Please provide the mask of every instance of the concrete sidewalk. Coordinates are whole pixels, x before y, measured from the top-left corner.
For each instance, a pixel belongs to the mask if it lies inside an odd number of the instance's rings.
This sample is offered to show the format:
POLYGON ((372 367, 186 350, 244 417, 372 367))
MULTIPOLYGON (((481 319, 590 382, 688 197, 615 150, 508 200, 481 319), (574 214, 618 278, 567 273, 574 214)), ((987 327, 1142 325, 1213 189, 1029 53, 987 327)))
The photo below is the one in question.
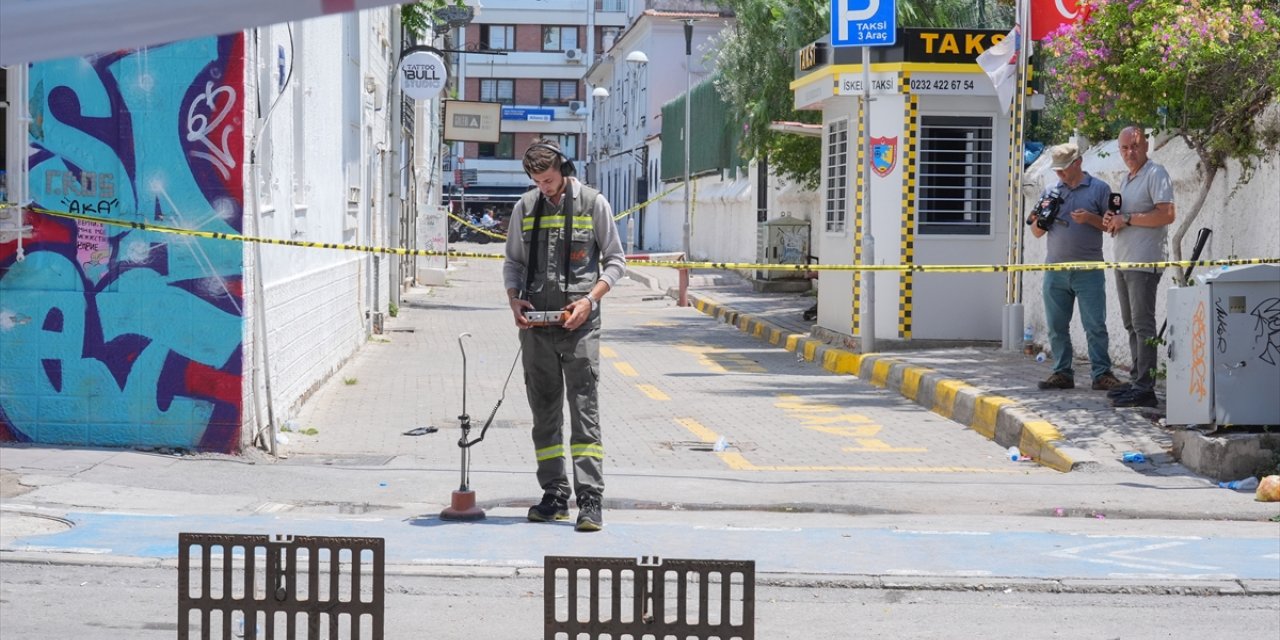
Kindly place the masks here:
MULTIPOLYGON (((1063 472, 1095 469, 1104 461, 1119 461, 1126 452, 1141 452, 1148 462, 1130 466, 1138 470, 1159 473, 1161 467, 1173 464, 1171 432, 1156 424, 1160 413, 1150 409, 1112 409, 1105 393, 1082 388, 1062 391, 1041 391, 1035 385, 1051 373, 1050 365, 1025 355, 1003 351, 998 345, 909 349, 899 346, 866 355, 815 336, 813 323, 803 320, 803 312, 816 302, 815 296, 792 293, 756 292, 749 281, 732 272, 694 269, 690 276, 689 295, 691 305, 706 314, 838 374, 851 374, 896 393, 942 416, 965 425, 1005 447, 1014 446, 1043 465, 1063 472)), ((679 278, 674 269, 630 266, 630 278, 676 298, 679 278)))

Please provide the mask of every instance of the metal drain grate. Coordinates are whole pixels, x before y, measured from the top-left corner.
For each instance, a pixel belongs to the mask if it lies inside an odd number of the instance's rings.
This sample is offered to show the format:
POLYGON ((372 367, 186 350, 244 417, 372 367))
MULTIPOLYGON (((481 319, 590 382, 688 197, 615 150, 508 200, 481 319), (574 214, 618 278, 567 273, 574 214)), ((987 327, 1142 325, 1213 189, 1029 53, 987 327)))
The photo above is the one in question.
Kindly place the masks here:
POLYGON ((754 561, 641 558, 599 558, 546 556, 544 568, 544 640, 580 640, 584 634, 590 639, 630 637, 634 639, 675 637, 684 640, 754 640, 754 561))
POLYGON ((384 626, 384 539, 378 538, 179 533, 178 640, 240 637, 293 640, 382 639, 384 626))

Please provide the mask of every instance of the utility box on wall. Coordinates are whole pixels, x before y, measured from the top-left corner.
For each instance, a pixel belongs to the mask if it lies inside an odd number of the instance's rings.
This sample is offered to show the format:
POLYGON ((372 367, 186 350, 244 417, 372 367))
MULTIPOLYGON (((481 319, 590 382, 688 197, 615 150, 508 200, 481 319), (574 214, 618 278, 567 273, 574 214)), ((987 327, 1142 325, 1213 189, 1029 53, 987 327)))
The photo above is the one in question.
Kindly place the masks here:
POLYGON ((1170 289, 1167 300, 1168 338, 1168 423, 1182 425, 1280 425, 1280 265, 1267 264, 1232 268, 1207 276, 1201 285, 1170 289))

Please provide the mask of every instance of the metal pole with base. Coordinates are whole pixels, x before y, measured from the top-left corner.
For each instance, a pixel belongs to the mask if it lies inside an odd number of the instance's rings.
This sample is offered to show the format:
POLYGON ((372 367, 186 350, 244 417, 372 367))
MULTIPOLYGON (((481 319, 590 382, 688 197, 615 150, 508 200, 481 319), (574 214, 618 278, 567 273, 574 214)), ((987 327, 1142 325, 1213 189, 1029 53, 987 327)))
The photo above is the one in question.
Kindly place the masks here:
POLYGON ((463 392, 462 413, 459 417, 462 434, 458 443, 461 450, 461 479, 460 488, 452 493, 450 506, 444 509, 440 515, 441 520, 462 521, 472 521, 484 519, 486 516, 483 510, 477 507, 475 493, 469 488, 469 447, 479 441, 467 442, 471 425, 469 416, 466 411, 466 357, 463 338, 472 336, 468 331, 460 334, 458 340, 463 359, 463 392))
MULTIPOLYGON (((863 161, 860 169, 862 173, 862 209, 861 216, 863 232, 861 265, 875 265, 874 250, 874 237, 872 231, 870 167, 872 161, 870 139, 871 132, 870 53, 870 47, 864 45, 861 50, 863 81, 863 141, 863 161)), ((861 274, 864 293, 861 310, 858 341, 861 354, 874 353, 876 347, 875 310, 875 284, 876 272, 865 269, 861 274)))

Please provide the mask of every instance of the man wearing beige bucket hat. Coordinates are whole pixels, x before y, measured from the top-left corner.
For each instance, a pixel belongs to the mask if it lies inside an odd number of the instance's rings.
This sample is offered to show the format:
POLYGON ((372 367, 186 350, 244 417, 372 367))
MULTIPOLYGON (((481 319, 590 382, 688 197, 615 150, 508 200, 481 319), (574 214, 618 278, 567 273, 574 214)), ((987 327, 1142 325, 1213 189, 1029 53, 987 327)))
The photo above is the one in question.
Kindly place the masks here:
MULTIPOLYGON (((1082 170, 1082 155, 1076 144, 1060 144, 1050 150, 1051 166, 1060 181, 1044 193, 1028 221, 1036 238, 1048 236, 1046 263, 1102 261, 1103 222, 1111 192, 1109 185, 1082 170)), ((1106 287, 1104 270, 1050 270, 1044 273, 1043 292, 1050 347, 1054 360, 1054 372, 1037 386, 1044 390, 1074 388, 1073 355, 1070 327, 1074 307, 1078 305, 1087 343, 1087 350, 1091 366, 1092 390, 1110 390, 1122 384, 1112 373, 1106 322, 1106 287)))

